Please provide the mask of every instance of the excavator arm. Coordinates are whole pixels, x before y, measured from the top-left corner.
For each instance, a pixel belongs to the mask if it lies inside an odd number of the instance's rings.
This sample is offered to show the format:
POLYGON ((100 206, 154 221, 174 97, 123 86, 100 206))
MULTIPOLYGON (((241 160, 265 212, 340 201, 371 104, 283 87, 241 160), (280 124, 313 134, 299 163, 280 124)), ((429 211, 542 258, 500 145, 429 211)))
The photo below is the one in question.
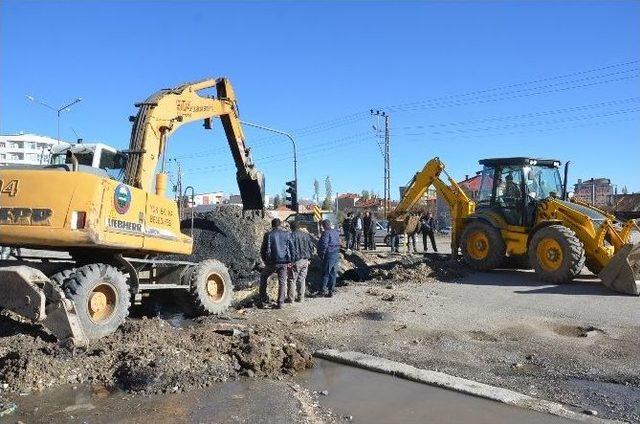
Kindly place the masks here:
POLYGON ((423 169, 415 175, 407 187, 398 205, 390 214, 392 228, 399 233, 405 233, 411 224, 407 216, 411 208, 417 204, 431 185, 435 187, 439 195, 443 198, 450 208, 453 222, 452 231, 452 253, 457 251, 459 233, 465 219, 475 211, 475 203, 469 199, 457 182, 447 174, 449 185, 439 177, 442 172, 446 173, 444 164, 437 157, 427 162, 423 169))
POLYGON ((264 178, 261 172, 255 168, 240 123, 236 97, 230 82, 225 77, 184 84, 175 88, 160 90, 143 102, 135 105, 139 108, 136 116, 132 117, 133 125, 130 142, 129 153, 125 174, 125 183, 151 192, 154 183, 153 176, 160 160, 161 168, 155 179, 155 193, 163 196, 166 189, 166 174, 164 174, 165 156, 168 139, 180 126, 193 121, 203 120, 205 129, 211 129, 215 116, 220 118, 237 170, 236 178, 240 189, 244 209, 264 209, 264 178), (201 96, 199 91, 216 87, 217 97, 201 96))

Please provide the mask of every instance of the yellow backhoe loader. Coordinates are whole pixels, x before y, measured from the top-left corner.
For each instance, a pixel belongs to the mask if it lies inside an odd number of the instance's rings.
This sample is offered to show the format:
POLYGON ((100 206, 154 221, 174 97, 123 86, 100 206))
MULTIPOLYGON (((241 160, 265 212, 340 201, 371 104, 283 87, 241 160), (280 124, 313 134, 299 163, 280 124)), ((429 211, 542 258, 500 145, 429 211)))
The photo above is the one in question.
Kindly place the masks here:
POLYGON ((264 210, 264 178, 253 164, 240 124, 236 98, 229 80, 210 79, 161 90, 137 105, 139 113, 130 119, 133 123, 129 149, 109 155, 109 169, 121 171, 121 180, 110 177, 104 169, 81 164, 71 148, 66 154, 66 162, 42 166, 14 166, 0 168, 0 246, 63 251, 69 253, 72 261, 37 257, 0 262, 0 306, 44 325, 60 340, 82 345, 113 332, 126 319, 131 302, 140 303, 150 290, 184 290, 191 293, 195 304, 201 311, 216 314, 227 310, 232 298, 232 284, 226 267, 218 261, 206 260, 199 263, 177 260, 156 259, 159 254, 191 254, 193 240, 181 232, 178 205, 166 196, 167 175, 164 171, 166 146, 169 138, 182 124, 201 120, 209 130, 215 117, 220 118, 237 170, 237 180, 245 210, 264 210), (202 90, 216 87, 216 96, 201 95, 202 90))
POLYGON ((398 206, 390 215, 392 229, 397 233, 410 233, 416 230, 416 218, 410 211, 432 184, 451 209, 452 223, 451 244, 454 257, 460 252, 465 263, 472 268, 481 271, 502 267, 507 257, 515 258, 520 263, 527 262, 543 280, 554 283, 570 282, 585 266, 600 277, 604 285, 620 292, 636 295, 640 294, 640 245, 631 243, 631 231, 639 229, 634 220, 619 222, 614 216, 587 204, 568 200, 566 183, 568 168, 565 164, 564 186, 559 171, 560 161, 517 157, 486 159, 479 162, 483 166, 480 189, 476 201, 471 200, 453 178, 446 173, 444 164, 437 158, 430 160, 408 185, 398 206), (448 184, 439 178, 443 172, 448 176, 448 184))

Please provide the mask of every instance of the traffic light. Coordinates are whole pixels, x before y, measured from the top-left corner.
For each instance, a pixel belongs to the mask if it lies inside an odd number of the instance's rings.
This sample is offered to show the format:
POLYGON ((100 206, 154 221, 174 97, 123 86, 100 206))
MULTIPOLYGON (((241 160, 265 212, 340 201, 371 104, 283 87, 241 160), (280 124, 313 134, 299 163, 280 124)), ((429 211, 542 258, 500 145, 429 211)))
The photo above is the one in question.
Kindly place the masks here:
POLYGON ((287 195, 285 199, 288 207, 292 210, 296 212, 298 211, 297 187, 296 180, 293 180, 286 182, 287 189, 285 190, 287 195))

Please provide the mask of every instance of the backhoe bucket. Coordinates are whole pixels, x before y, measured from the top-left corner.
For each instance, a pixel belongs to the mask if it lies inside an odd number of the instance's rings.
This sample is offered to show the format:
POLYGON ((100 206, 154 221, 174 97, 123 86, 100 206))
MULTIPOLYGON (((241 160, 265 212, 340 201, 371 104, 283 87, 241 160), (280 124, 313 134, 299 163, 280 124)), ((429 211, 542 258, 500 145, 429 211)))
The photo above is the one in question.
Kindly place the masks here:
POLYGON ((601 279, 603 284, 608 287, 619 292, 634 295, 640 295, 640 244, 627 244, 618 251, 613 257, 609 263, 598 275, 601 279))
POLYGON ((244 210, 262 210, 265 208, 264 199, 264 177, 262 173, 256 170, 252 175, 248 175, 239 173, 237 175, 237 181, 239 188, 244 210))
POLYGON ((23 317, 42 324, 49 331, 62 343, 69 341, 77 346, 87 345, 87 341, 72 302, 65 298, 62 289, 52 282, 39 270, 28 266, 21 265, 0 267, 0 309, 9 310, 23 317))

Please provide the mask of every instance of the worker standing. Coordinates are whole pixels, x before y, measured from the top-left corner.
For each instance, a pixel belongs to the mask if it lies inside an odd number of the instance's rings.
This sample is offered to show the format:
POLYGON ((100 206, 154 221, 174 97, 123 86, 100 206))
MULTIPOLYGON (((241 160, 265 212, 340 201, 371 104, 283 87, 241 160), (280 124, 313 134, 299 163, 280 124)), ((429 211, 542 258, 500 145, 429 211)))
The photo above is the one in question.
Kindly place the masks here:
POLYGON ((359 212, 353 219, 353 223, 352 228, 353 226, 354 242, 354 248, 359 251, 361 246, 361 241, 363 229, 363 224, 362 217, 359 212))
POLYGON ((286 301, 290 303, 294 301, 294 295, 296 302, 301 302, 305 299, 306 281, 310 259, 314 252, 314 244, 309 232, 302 228, 299 228, 299 224, 294 221, 291 225, 292 232, 291 236, 292 256, 292 265, 290 270, 287 299, 286 301))
POLYGON ((431 242, 432 247, 434 252, 438 252, 436 245, 434 234, 435 224, 432 212, 428 211, 427 214, 422 216, 421 221, 421 229, 423 241, 423 251, 427 253, 427 237, 429 237, 431 242))
POLYGON ((275 272, 278 277, 278 297, 276 309, 281 309, 284 303, 287 286, 288 269, 291 265, 291 233, 283 229, 279 218, 272 219, 272 230, 266 233, 263 240, 261 248, 261 257, 265 264, 265 268, 262 270, 260 278, 259 300, 258 307, 264 307, 269 301, 267 290, 267 282, 269 277, 275 272))
POLYGON ((372 250, 376 250, 375 233, 376 232, 378 223, 376 217, 375 218, 375 213, 371 212, 370 214, 371 218, 371 223, 369 229, 369 244, 370 242, 369 248, 372 250))
POLYGON ((353 212, 348 212, 342 223, 343 234, 345 239, 345 248, 348 252, 351 249, 353 240, 352 236, 353 218, 353 212))
POLYGON ((338 264, 340 243, 338 230, 332 228, 330 220, 323 220, 321 224, 323 232, 318 242, 317 251, 322 263, 322 294, 326 297, 332 297, 334 292, 337 275, 337 268, 338 264))
POLYGON ((369 240, 371 231, 370 232, 371 224, 371 215, 369 211, 365 211, 364 215, 362 219, 363 228, 364 242, 364 250, 366 250, 370 248, 370 244, 369 240))

